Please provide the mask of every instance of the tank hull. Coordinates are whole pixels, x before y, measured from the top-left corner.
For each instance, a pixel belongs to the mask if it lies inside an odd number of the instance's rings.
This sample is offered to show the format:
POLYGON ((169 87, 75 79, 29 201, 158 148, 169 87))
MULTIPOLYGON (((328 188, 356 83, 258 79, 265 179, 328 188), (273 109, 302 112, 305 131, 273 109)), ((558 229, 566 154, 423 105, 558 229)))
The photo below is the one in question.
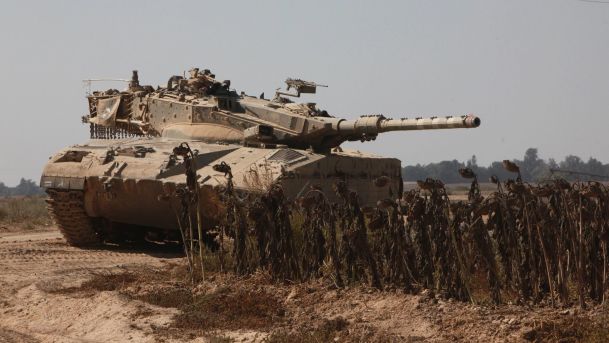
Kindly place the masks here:
MULTIPOLYGON (((41 186, 51 191, 69 191, 82 192, 86 214, 90 217, 112 223, 127 224, 152 230, 170 231, 179 229, 177 218, 180 206, 178 199, 172 197, 177 187, 186 184, 184 164, 172 154, 173 149, 183 141, 165 138, 138 138, 118 140, 93 140, 66 148, 51 157, 44 169, 41 179, 41 186)), ((198 153, 195 158, 200 192, 200 204, 205 226, 212 228, 223 213, 216 189, 226 184, 227 179, 224 174, 213 169, 213 165, 225 162, 231 167, 235 189, 244 193, 262 193, 273 184, 281 184, 288 199, 295 199, 313 187, 323 190, 332 201, 338 201, 332 187, 339 180, 344 180, 350 189, 357 191, 362 205, 374 205, 378 200, 397 197, 401 189, 400 160, 355 152, 341 151, 321 154, 310 151, 287 148, 264 149, 227 144, 212 144, 199 141, 189 141, 189 146, 198 153), (381 177, 387 181, 380 186, 373 181, 381 177)))

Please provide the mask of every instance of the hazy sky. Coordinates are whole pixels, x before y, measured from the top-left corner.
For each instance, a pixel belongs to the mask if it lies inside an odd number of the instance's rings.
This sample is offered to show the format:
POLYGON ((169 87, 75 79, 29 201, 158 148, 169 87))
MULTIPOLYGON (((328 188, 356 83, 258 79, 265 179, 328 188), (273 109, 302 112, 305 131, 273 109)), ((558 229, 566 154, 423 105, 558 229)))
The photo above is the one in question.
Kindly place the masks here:
POLYGON ((297 77, 330 85, 304 100, 314 102, 334 115, 351 118, 364 114, 380 113, 395 117, 476 113, 483 119, 480 129, 389 133, 372 142, 347 146, 401 159, 403 164, 433 162, 445 159, 465 160, 475 153, 480 164, 507 158, 521 158, 527 147, 538 147, 541 157, 562 159, 567 153, 609 161, 609 4, 567 0, 469 0, 355 1, 182 1, 2 1, 0 13, 0 180, 13 186, 21 176, 38 180, 43 165, 52 153, 67 145, 86 141, 89 129, 79 120, 87 111, 83 79, 97 77, 129 78, 132 69, 139 69, 142 84, 165 84, 169 77, 195 66, 212 69, 219 79, 230 79, 235 89, 257 96, 263 91, 270 97, 286 77, 297 77))

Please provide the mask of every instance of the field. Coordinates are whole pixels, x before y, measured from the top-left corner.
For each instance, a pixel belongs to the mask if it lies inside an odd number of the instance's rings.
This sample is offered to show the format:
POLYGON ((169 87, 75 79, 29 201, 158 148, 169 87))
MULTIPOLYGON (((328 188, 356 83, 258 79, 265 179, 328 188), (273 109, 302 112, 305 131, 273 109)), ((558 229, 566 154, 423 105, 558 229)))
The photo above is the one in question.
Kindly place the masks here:
MULTIPOLYGON (((479 342, 527 341, 544 342, 606 342, 609 337, 606 304, 589 300, 584 310, 574 302, 550 305, 549 300, 516 302, 505 292, 500 303, 494 304, 490 299, 487 275, 473 274, 475 301, 463 301, 426 287, 404 289, 383 278, 383 287, 373 286, 365 275, 358 281, 348 281, 340 288, 328 272, 294 281, 278 278, 272 267, 248 269, 241 272, 220 272, 220 264, 213 258, 204 259, 205 279, 192 285, 186 259, 180 249, 149 245, 137 249, 109 246, 81 249, 68 246, 46 216, 43 198, 9 198, 0 201, 0 342, 272 342, 445 342, 456 341, 479 342)), ((225 270, 234 270, 238 262, 227 253, 225 270)))
POLYGON ((32 229, 44 226, 50 226, 52 222, 48 215, 45 204, 45 198, 42 196, 32 196, 30 197, 0 197, 0 230, 9 231, 22 229, 32 229))

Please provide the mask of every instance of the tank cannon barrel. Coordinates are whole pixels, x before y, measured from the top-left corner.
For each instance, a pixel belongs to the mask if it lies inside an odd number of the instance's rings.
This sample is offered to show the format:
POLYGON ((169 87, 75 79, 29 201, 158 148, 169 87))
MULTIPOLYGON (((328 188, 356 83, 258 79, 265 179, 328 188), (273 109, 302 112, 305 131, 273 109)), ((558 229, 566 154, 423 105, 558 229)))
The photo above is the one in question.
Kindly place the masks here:
POLYGON ((388 119, 380 115, 375 115, 363 116, 355 120, 342 120, 337 123, 336 128, 340 135, 351 136, 367 136, 372 137, 378 135, 378 133, 393 131, 420 130, 446 129, 455 128, 475 128, 479 126, 481 122, 479 118, 470 114, 471 115, 457 116, 418 118, 410 119, 406 118, 400 119, 388 119))
POLYGON ((458 116, 438 117, 411 119, 387 119, 380 122, 380 128, 379 132, 410 130, 442 129, 459 128, 475 128, 479 126, 481 121, 478 117, 471 115, 467 115, 463 116, 458 116))

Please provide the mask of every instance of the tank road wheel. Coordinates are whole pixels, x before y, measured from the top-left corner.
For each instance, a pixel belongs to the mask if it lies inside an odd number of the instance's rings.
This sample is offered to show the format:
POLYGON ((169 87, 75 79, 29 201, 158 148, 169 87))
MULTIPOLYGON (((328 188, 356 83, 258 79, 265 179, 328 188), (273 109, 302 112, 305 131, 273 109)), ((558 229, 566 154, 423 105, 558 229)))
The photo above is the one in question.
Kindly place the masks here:
POLYGON ((101 243, 101 239, 94 229, 91 218, 86 214, 84 206, 84 195, 82 191, 72 191, 54 190, 50 189, 46 191, 48 195, 47 201, 47 206, 49 213, 69 245, 81 247, 95 245, 101 243))

